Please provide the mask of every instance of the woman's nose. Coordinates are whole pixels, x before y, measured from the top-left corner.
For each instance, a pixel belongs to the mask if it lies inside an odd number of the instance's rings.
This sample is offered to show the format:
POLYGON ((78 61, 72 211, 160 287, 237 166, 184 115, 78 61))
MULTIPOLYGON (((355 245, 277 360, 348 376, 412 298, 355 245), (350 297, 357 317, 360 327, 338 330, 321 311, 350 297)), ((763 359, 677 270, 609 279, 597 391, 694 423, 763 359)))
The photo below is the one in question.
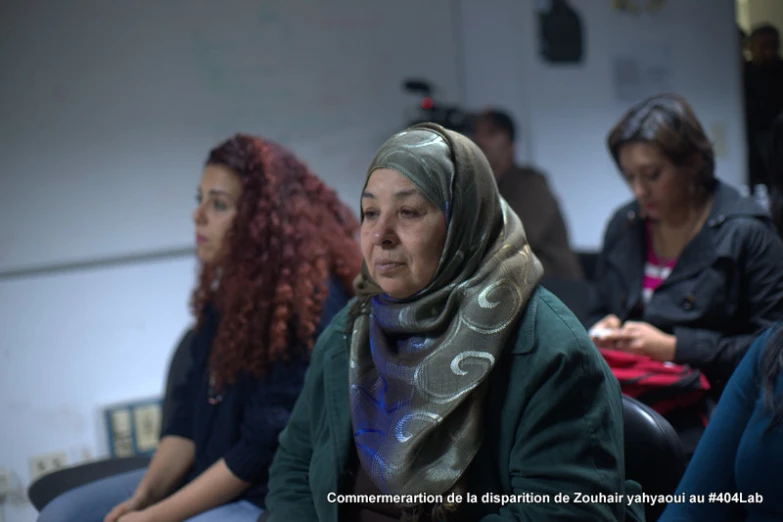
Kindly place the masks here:
POLYGON ((202 205, 198 205, 194 210, 192 217, 194 224, 203 224, 205 218, 204 214, 203 207, 202 205))
POLYGON ((372 235, 374 244, 381 246, 389 246, 394 244, 396 235, 395 234, 392 219, 383 217, 377 220, 373 229, 372 235))
POLYGON ((637 182, 632 185, 632 192, 634 196, 637 200, 642 199, 647 195, 647 190, 643 183, 637 182))

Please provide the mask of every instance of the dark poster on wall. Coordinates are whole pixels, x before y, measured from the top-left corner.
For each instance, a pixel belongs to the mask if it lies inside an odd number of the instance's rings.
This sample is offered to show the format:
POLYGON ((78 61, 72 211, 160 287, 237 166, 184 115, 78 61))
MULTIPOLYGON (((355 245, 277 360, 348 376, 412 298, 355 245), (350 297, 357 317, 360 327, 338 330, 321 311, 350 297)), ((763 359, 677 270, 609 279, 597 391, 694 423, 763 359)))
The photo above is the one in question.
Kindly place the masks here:
POLYGON ((582 62, 584 58, 584 34, 581 16, 570 4, 568 0, 538 0, 537 4, 539 35, 539 48, 542 59, 547 62, 554 64, 577 64, 582 62))

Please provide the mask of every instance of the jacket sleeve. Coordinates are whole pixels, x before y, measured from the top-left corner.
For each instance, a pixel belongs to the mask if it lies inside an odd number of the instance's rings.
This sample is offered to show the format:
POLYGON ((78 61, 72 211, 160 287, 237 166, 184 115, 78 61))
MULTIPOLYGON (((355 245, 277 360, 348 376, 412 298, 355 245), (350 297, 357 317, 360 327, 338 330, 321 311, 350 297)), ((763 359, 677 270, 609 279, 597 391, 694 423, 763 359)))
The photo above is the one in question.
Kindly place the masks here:
POLYGON ((312 406, 315 397, 323 393, 323 354, 329 342, 334 340, 331 332, 328 328, 316 343, 310 365, 305 376, 303 389, 294 406, 287 424, 280 434, 277 449, 269 469, 268 493, 265 501, 268 522, 286 522, 312 520, 318 520, 313 499, 313 494, 309 483, 310 465, 313 454, 311 426, 312 406))
POLYGON ((749 229, 744 239, 738 265, 741 272, 742 303, 746 312, 749 325, 748 332, 740 335, 728 335, 719 331, 679 327, 672 329, 677 341, 674 362, 688 364, 703 371, 712 382, 726 382, 760 332, 783 318, 783 243, 772 228, 761 222, 755 220, 749 223, 749 229))
POLYGON ((620 495, 625 495, 622 401, 619 386, 598 352, 583 332, 574 334, 568 333, 570 340, 565 334, 553 339, 558 346, 542 347, 535 352, 555 352, 525 366, 536 370, 529 375, 531 395, 525 407, 513 440, 510 459, 511 486, 514 494, 532 493, 548 496, 550 502, 505 504, 498 513, 483 517, 480 522, 541 521, 578 521, 593 520, 612 521, 633 520, 638 518, 620 495), (576 494, 605 495, 606 502, 579 502, 576 494), (557 497, 564 494, 570 497, 569 503, 558 501, 557 497))
MULTIPOLYGON (((755 342, 731 378, 717 406, 677 489, 677 494, 685 493, 688 500, 692 494, 707 496, 711 493, 736 491, 734 468, 739 444, 749 420, 754 412, 758 398, 757 369, 760 354, 765 346, 768 335, 762 335, 755 342)), ((714 503, 686 503, 671 503, 659 520, 663 522, 716 522, 736 520, 732 514, 732 504, 714 503)))

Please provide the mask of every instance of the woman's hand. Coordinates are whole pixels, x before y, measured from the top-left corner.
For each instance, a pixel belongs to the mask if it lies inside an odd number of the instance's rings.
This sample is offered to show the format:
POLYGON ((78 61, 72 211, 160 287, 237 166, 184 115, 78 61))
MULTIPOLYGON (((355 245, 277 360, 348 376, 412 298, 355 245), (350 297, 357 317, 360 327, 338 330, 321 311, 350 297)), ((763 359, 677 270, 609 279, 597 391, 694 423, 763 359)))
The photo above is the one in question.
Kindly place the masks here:
POLYGON ((590 336, 595 345, 600 348, 611 349, 615 348, 614 336, 615 336, 621 327, 621 323, 618 317, 611 313, 596 323, 590 328, 589 333, 590 336))
POLYGON ((141 495, 134 495, 134 496, 114 507, 104 519, 104 522, 120 522, 120 520, 127 522, 125 517, 127 514, 136 512, 145 508, 146 507, 146 503, 141 495))
POLYGON ((647 356, 655 360, 663 362, 670 362, 674 360, 676 345, 676 337, 666 333, 645 322, 626 321, 617 332, 609 337, 616 349, 647 356))
POLYGON ((154 518, 149 508, 144 510, 131 512, 122 516, 118 520, 118 522, 158 522, 158 519, 154 518))

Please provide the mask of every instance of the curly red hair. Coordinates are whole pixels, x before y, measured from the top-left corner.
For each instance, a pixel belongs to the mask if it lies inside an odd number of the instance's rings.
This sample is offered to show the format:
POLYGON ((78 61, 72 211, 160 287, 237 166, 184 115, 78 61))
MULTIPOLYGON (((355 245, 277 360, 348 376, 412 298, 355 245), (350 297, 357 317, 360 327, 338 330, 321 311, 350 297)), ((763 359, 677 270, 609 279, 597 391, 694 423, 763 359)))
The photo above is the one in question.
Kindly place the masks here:
POLYGON ((220 323, 212 346, 209 362, 216 388, 235 382, 238 373, 245 370, 256 377, 261 376, 271 362, 288 359, 292 348, 311 349, 328 289, 329 275, 336 276, 349 294, 353 294, 352 281, 360 271, 361 256, 356 237, 359 225, 350 208, 340 201, 334 190, 330 189, 290 152, 278 144, 256 137, 238 134, 211 150, 206 164, 225 166, 239 175, 242 191, 235 218, 224 242, 226 249, 219 266, 206 265, 202 267, 198 285, 192 295, 191 306, 198 323, 202 324, 207 303, 212 302, 220 312, 220 323))

